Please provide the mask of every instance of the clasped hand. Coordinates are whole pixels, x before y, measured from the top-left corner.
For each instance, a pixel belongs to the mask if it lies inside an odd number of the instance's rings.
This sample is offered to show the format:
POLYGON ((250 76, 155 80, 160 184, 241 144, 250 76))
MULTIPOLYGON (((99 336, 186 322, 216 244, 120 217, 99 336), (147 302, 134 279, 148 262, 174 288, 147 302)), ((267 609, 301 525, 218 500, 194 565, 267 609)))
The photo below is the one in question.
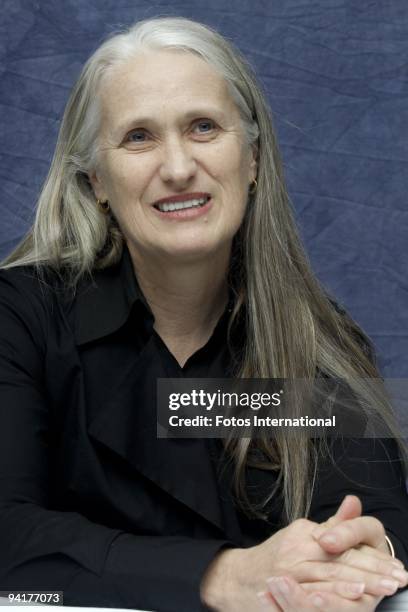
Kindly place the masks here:
POLYGON ((299 519, 258 545, 247 549, 231 549, 222 552, 213 574, 223 577, 223 588, 222 603, 214 608, 227 612, 238 612, 256 609, 275 612, 373 612, 384 596, 394 594, 398 589, 408 584, 408 574, 399 560, 393 559, 389 552, 382 523, 374 517, 363 516, 360 500, 354 496, 346 496, 335 515, 321 525, 305 519, 299 519))
POLYGON ((334 516, 320 526, 305 519, 296 521, 259 546, 273 545, 276 560, 274 576, 267 580, 268 589, 258 594, 265 610, 291 612, 312 612, 323 609, 327 612, 372 612, 384 596, 393 594, 408 583, 408 575, 400 561, 391 557, 385 539, 385 531, 380 521, 373 517, 361 516, 361 503, 356 496, 347 496, 334 516))

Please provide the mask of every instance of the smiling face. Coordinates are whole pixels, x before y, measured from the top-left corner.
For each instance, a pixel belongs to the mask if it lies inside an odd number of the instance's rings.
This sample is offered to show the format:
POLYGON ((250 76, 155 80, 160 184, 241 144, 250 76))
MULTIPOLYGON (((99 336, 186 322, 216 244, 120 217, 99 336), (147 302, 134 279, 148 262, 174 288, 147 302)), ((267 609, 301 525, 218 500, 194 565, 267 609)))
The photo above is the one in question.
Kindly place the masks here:
POLYGON ((98 166, 90 178, 96 197, 103 201, 108 200, 131 251, 155 257, 194 260, 231 248, 232 238, 240 226, 245 213, 249 186, 256 176, 256 163, 252 148, 246 143, 239 112, 228 91, 226 83, 211 66, 195 55, 179 50, 148 51, 114 69, 103 83, 101 97, 102 117, 99 138, 98 166))

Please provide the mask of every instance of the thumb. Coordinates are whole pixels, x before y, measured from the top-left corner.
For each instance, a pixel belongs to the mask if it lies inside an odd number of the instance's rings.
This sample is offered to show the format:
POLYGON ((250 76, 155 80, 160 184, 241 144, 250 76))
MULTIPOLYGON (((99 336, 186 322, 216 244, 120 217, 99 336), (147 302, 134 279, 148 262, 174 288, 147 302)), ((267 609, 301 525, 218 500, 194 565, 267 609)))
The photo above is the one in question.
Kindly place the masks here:
POLYGON ((315 539, 319 539, 322 534, 328 529, 336 526, 344 521, 359 517, 362 513, 362 505, 360 499, 353 495, 347 495, 343 500, 336 512, 336 513, 325 522, 321 523, 312 533, 312 535, 315 539))
POLYGON ((328 522, 333 520, 333 524, 330 524, 330 526, 336 525, 345 520, 349 520, 361 516, 362 512, 362 506, 361 502, 359 498, 353 495, 347 495, 343 500, 339 507, 334 516, 330 518, 328 522))

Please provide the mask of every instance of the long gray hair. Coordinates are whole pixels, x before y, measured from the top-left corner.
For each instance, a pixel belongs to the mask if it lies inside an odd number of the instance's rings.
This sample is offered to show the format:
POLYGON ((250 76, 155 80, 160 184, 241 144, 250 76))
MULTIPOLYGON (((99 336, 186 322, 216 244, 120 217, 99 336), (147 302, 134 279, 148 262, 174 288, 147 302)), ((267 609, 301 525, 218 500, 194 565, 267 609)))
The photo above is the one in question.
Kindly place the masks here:
MULTIPOLYGON (((334 307, 314 276, 299 239, 284 181, 281 163, 268 105, 251 68, 235 47, 210 28, 188 19, 166 17, 145 20, 110 38, 99 47, 86 63, 69 99, 63 118, 52 164, 39 199, 34 225, 25 238, 4 263, 4 267, 35 265, 40 272, 44 265, 64 272, 68 283, 74 286, 85 273, 113 265, 121 258, 124 238, 113 216, 103 214, 96 205, 88 175, 98 164, 98 136, 100 113, 98 93, 105 77, 118 65, 133 57, 142 49, 177 48, 196 54, 214 67, 225 80, 239 110, 248 146, 256 146, 258 158, 257 189, 250 199, 244 221, 234 241, 230 278, 236 297, 229 327, 231 334, 237 321, 245 324, 245 344, 236 359, 236 377, 267 378, 314 379, 317 372, 346 381, 368 409, 379 413, 397 437, 388 403, 383 394, 374 392, 367 379, 378 378, 379 374, 365 347, 370 345, 356 324, 334 307)), ((272 440, 265 432, 262 438, 228 439, 225 449, 235 467, 235 488, 238 501, 247 513, 264 516, 263 508, 278 490, 283 494, 282 520, 286 523, 309 513, 318 457, 313 444, 303 436, 276 435, 272 440), (258 506, 250 501, 245 488, 245 470, 249 464, 277 471, 276 486, 258 506)))

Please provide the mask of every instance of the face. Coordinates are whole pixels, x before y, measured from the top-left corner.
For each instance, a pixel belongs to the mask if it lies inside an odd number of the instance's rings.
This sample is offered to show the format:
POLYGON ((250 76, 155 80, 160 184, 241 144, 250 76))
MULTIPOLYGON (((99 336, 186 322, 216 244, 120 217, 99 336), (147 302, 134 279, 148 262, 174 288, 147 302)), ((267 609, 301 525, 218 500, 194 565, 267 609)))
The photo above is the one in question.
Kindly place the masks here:
POLYGON ((244 217, 250 184, 256 176, 256 163, 253 150, 245 141, 239 112, 229 93, 225 82, 212 67, 195 55, 178 50, 148 51, 115 69, 104 81, 101 96, 101 110, 100 145, 97 169, 89 175, 96 197, 103 201, 108 200, 131 251, 152 257, 194 260, 228 249, 244 217))

